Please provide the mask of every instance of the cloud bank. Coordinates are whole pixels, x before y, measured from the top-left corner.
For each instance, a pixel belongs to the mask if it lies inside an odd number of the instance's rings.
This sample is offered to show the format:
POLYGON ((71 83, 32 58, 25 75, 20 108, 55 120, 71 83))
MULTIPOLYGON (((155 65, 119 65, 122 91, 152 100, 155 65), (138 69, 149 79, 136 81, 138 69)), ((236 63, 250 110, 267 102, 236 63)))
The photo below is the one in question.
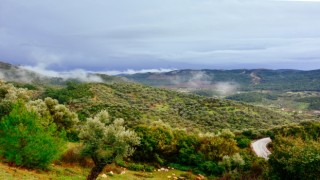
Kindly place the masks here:
MULTIPOLYGON (((173 70, 175 69, 152 69, 132 70, 131 69, 124 71, 89 71, 82 69, 78 69, 66 71, 60 71, 48 70, 45 64, 39 64, 36 66, 20 66, 22 69, 31 71, 43 76, 48 77, 56 77, 61 78, 65 80, 70 79, 77 79, 83 82, 103 82, 103 79, 96 74, 100 74, 113 75, 126 74, 145 73, 150 72, 155 73, 168 72, 173 70)), ((18 71, 21 72, 25 72, 23 71, 18 71)), ((1 78, 1 74, 0 72, 0 76, 1 78)), ((23 81, 26 82, 28 81, 23 81)))
POLYGON ((75 69, 84 69, 88 71, 96 71, 115 70, 120 71, 145 69, 200 68, 270 68, 274 69, 285 68, 310 69, 320 68, 320 6, 314 4, 320 1, 312 0, 282 0, 278 1, 270 0, 158 0, 151 1, 147 0, 108 0, 84 1, 70 0, 66 1, 58 0, 30 0, 26 1, 16 0, 0 0, 0 58, 11 63, 32 66, 43 63, 47 65, 47 69, 63 71, 69 71, 75 69))

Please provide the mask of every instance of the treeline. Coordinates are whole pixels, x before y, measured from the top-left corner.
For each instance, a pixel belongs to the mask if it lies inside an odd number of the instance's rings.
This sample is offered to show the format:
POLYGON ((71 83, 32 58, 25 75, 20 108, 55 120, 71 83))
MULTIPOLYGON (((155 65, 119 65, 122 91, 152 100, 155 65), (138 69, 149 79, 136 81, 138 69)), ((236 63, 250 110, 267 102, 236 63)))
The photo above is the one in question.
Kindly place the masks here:
POLYGON ((250 92, 248 93, 243 93, 232 95, 225 98, 227 99, 236 101, 247 102, 247 103, 262 102, 263 100, 264 99, 273 100, 277 100, 278 98, 278 96, 274 94, 266 93, 250 92))

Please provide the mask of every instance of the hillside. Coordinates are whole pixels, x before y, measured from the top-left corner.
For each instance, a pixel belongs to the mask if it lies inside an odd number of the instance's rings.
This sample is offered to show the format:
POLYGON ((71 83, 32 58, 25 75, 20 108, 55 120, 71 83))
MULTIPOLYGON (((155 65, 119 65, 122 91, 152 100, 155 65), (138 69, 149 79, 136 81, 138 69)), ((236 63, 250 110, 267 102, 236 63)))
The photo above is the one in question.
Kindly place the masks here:
MULTIPOLYGON (((301 119, 283 112, 276 112, 272 110, 239 102, 214 98, 208 98, 190 94, 181 93, 169 90, 156 88, 129 82, 122 78, 99 74, 93 74, 102 79, 102 83, 82 83, 77 78, 72 79, 54 78, 43 76, 6 63, 1 63, 0 66, 1 73, 5 75, 5 80, 17 81, 21 83, 16 85, 23 87, 33 87, 30 89, 40 89, 37 94, 42 98, 51 97, 59 100, 60 103, 64 103, 79 114, 79 118, 82 120, 95 114, 102 109, 107 109, 112 116, 124 118, 130 125, 152 122, 152 121, 161 120, 168 123, 174 127, 181 127, 189 129, 210 132, 216 130, 228 128, 234 130, 241 130, 250 128, 261 129, 265 129, 271 126, 281 125, 299 121, 301 119), (27 86, 22 84, 21 77, 27 78, 27 86)), ((194 83, 189 81, 192 75, 194 80, 208 80, 213 75, 216 79, 225 80, 236 78, 241 79, 237 74, 240 70, 230 71, 234 74, 228 77, 229 71, 224 71, 208 70, 200 73, 197 71, 181 70, 162 74, 155 74, 149 73, 149 77, 155 78, 164 76, 163 80, 170 76, 185 77, 185 82, 194 83), (219 77, 216 72, 220 73, 219 77)), ((144 74, 138 74, 131 77, 141 76, 144 74)), ((243 77, 242 82, 247 81, 243 77)))
POLYGON ((128 75, 121 75, 131 80, 148 85, 173 88, 183 88, 206 89, 212 89, 218 91, 235 90, 233 91, 264 90, 289 91, 320 91, 320 70, 305 71, 295 70, 277 70, 257 69, 249 70, 245 69, 231 70, 208 70, 178 70, 165 73, 147 73, 128 75))
MULTIPOLYGON (((26 178, 55 178, 60 179, 71 178, 82 179, 92 175, 117 179, 131 179, 150 178, 157 179, 185 177, 189 179, 205 179, 204 175, 211 179, 227 179, 231 177, 239 177, 239 179, 263 179, 264 175, 269 173, 268 177, 279 176, 278 164, 291 165, 281 161, 283 152, 287 153, 292 151, 290 144, 286 143, 286 149, 278 149, 285 142, 292 142, 299 145, 298 156, 285 156, 297 162, 294 167, 299 169, 302 159, 312 160, 319 155, 319 145, 315 140, 309 141, 284 136, 292 134, 302 136, 309 134, 316 139, 319 131, 318 122, 304 122, 308 120, 317 121, 316 117, 282 111, 278 111, 231 100, 212 98, 134 83, 105 75, 95 75, 104 79, 103 83, 92 82, 88 83, 75 78, 62 80, 60 84, 51 83, 40 78, 38 82, 29 81, 25 82, 6 83, 1 81, 1 99, 0 108, 1 112, 0 165, 4 171, 0 171, 0 177, 17 179, 26 178), (274 150, 269 163, 254 156, 250 148, 250 141, 264 136, 271 136, 276 143, 270 145, 274 150), (135 150, 130 158, 118 159, 115 153, 128 151, 116 151, 122 147, 127 148, 133 146, 135 150), (311 158, 305 156, 304 151, 311 149, 313 154, 311 158), (37 172, 24 168, 45 169, 45 171, 37 172), (137 139, 128 141, 128 137, 137 139), (100 171, 94 171, 98 165, 100 171), (293 122, 303 122, 298 125, 293 122), (306 126, 303 130, 300 125, 306 126), (163 172, 168 167, 167 171, 163 172)), ((305 165, 310 178, 317 177, 318 173, 316 164, 320 161, 305 165)), ((20 68, 8 66, 4 63, 3 68, 14 74, 20 72, 20 68)), ((305 177, 304 173, 295 173, 286 174, 296 174, 300 177, 305 177)), ((276 99, 276 97, 265 96, 261 98, 276 99)), ((261 94, 256 94, 258 100, 261 94)), ((254 97, 250 95, 247 99, 254 97)), ((306 101, 310 99, 301 99, 306 101)))
POLYGON ((225 100, 211 98, 207 98, 195 95, 186 94, 168 90, 150 87, 132 83, 117 83, 105 84, 99 83, 81 84, 69 83, 67 87, 61 88, 49 88, 43 93, 43 97, 51 97, 57 99, 62 103, 68 104, 71 109, 77 112, 82 120, 94 114, 103 109, 107 109, 112 116, 124 118, 128 124, 135 124, 146 123, 158 120, 161 120, 168 123, 174 127, 186 128, 190 130, 197 129, 201 131, 211 132, 215 130, 228 128, 234 130, 242 130, 247 128, 264 129, 273 126, 287 124, 294 121, 300 121, 287 114, 272 111, 262 107, 258 107, 242 103, 225 100))

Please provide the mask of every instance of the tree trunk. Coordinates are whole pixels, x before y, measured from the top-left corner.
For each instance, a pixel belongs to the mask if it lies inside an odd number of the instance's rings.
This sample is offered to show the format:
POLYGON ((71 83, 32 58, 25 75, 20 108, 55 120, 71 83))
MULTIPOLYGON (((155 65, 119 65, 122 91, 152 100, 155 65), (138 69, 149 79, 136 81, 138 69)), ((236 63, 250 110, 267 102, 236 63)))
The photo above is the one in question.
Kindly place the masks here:
POLYGON ((90 173, 87 177, 87 180, 96 180, 99 175, 102 171, 106 164, 103 165, 99 164, 97 165, 96 165, 91 169, 90 173))

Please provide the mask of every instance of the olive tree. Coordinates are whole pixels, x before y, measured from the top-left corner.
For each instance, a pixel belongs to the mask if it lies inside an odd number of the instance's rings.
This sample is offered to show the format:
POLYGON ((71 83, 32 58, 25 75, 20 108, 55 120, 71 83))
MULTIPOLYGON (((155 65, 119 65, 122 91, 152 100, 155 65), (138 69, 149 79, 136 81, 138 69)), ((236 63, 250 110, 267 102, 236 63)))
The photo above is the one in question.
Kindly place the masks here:
POLYGON ((87 177, 88 180, 96 179, 105 166, 115 161, 116 159, 126 157, 132 155, 134 151, 134 147, 140 143, 140 139, 134 131, 127 130, 124 126, 124 119, 116 119, 113 121, 110 120, 109 115, 107 111, 102 111, 93 118, 88 118, 86 122, 79 135, 80 140, 81 139, 84 146, 83 153, 90 156, 94 162, 95 165, 92 169, 90 173, 87 177))
POLYGON ((65 105, 59 104, 57 100, 48 97, 43 100, 39 99, 34 101, 29 101, 27 105, 31 109, 32 109, 42 116, 45 117, 51 116, 54 123, 56 123, 58 128, 60 129, 64 129, 68 132, 71 129, 79 122, 77 114, 69 110, 65 105))

